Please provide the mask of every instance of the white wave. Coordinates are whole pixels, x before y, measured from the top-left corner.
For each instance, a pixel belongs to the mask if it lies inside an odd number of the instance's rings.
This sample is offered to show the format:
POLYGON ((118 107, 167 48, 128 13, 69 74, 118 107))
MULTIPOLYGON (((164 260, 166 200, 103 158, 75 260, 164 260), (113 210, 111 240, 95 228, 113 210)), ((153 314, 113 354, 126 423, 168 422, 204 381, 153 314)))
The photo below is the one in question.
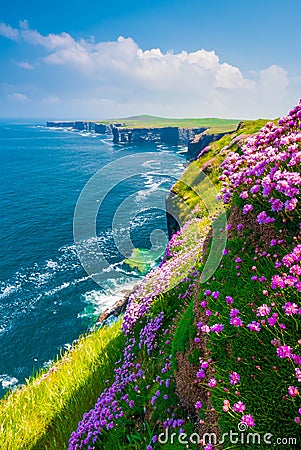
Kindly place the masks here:
POLYGON ((0 374, 0 382, 2 386, 3 389, 7 389, 15 385, 18 383, 18 379, 14 377, 12 377, 6 374, 2 374, 1 376, 0 374))
POLYGON ((13 293, 17 292, 20 289, 21 285, 22 284, 15 284, 17 285, 10 284, 6 286, 5 285, 1 288, 1 292, 0 297, 2 299, 8 296, 13 293))
POLYGON ((84 318, 82 317, 98 316, 104 311, 113 307, 116 303, 122 299, 132 291, 137 284, 137 279, 121 283, 120 285, 116 279, 108 280, 108 286, 105 291, 103 290, 95 290, 89 291, 82 295, 83 301, 88 305, 80 315, 79 313, 79 317, 84 318))

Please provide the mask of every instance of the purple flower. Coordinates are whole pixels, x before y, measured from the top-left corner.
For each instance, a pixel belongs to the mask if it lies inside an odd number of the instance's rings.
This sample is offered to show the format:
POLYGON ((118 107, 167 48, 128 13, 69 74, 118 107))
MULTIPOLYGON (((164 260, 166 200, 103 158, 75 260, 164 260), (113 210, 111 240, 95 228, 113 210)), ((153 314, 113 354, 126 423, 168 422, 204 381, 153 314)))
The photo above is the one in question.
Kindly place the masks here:
POLYGON ((221 294, 217 291, 213 291, 215 292, 212 292, 211 296, 215 299, 217 299, 220 295, 221 294))
POLYGON ((253 210, 253 206, 250 204, 246 204, 245 206, 244 204, 243 210, 243 214, 246 214, 253 210))
POLYGON ((238 317, 231 318, 230 320, 230 324, 236 327, 239 327, 243 325, 243 323, 241 319, 239 318, 241 317, 236 316, 238 317))
POLYGON ((254 427, 255 425, 254 419, 253 419, 252 415, 248 414, 249 415, 243 415, 242 418, 241 423, 245 424, 249 427, 254 427))
POLYGON ((211 332, 220 333, 223 329, 223 325, 221 324, 215 324, 211 326, 210 329, 211 332))
POLYGON ((247 325, 247 327, 251 330, 249 331, 253 331, 260 332, 261 328, 260 324, 258 322, 252 321, 253 322, 247 325))
POLYGON ((246 406, 245 405, 242 401, 239 401, 233 405, 233 410, 236 412, 241 413, 246 410, 246 406))
POLYGON ((196 374, 197 378, 203 379, 204 377, 205 379, 206 374, 204 370, 202 369, 200 369, 196 374))
POLYGON ((299 390, 298 388, 293 386, 289 386, 288 389, 288 393, 291 397, 295 397, 299 395, 299 390))
POLYGON ((266 224, 271 223, 275 221, 275 219, 271 217, 269 217, 265 211, 263 211, 259 214, 258 215, 256 221, 260 224, 266 224))
POLYGON ((291 352, 292 348, 290 346, 286 345, 285 345, 277 348, 277 356, 283 359, 286 358, 291 358, 291 352))
POLYGON ((197 401, 195 404, 195 408, 197 409, 201 409, 203 405, 201 401, 197 401))
POLYGON ((269 314, 271 310, 271 309, 267 304, 263 304, 263 305, 257 308, 257 316, 261 316, 263 317, 269 314))
POLYGON ((295 303, 287 302, 281 307, 285 310, 285 314, 289 316, 296 314, 299 312, 299 306, 295 303))
POLYGON ((217 382, 215 378, 213 377, 209 380, 208 385, 210 387, 215 387, 217 384, 217 382))
POLYGON ((234 385, 238 383, 240 380, 240 375, 236 372, 234 372, 230 374, 230 384, 234 385))
POLYGON ((273 313, 272 316, 267 319, 270 326, 274 326, 276 323, 278 319, 278 313, 273 313))

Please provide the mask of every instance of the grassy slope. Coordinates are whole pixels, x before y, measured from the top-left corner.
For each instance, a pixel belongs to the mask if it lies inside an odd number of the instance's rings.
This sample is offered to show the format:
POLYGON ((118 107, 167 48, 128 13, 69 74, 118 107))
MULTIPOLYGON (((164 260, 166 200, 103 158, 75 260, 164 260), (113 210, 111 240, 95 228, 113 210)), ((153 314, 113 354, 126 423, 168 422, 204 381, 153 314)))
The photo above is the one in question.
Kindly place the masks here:
POLYGON ((235 130, 240 120, 230 119, 208 118, 187 118, 179 119, 158 117, 147 115, 141 115, 139 116, 134 116, 126 118, 118 118, 100 122, 103 123, 121 123, 123 127, 132 128, 151 128, 174 127, 193 128, 208 127, 214 132, 225 132, 235 130))
POLYGON ((93 333, 81 338, 78 343, 47 371, 42 372, 28 381, 26 385, 3 398, 0 403, 0 450, 7 450, 34 449, 38 450, 55 448, 62 450, 67 447, 69 437, 73 429, 75 429, 84 412, 90 409, 94 404, 98 396, 98 392, 104 388, 106 378, 111 379, 114 367, 114 361, 120 357, 121 349, 124 343, 124 337, 120 332, 120 321, 109 328, 99 329, 93 333))

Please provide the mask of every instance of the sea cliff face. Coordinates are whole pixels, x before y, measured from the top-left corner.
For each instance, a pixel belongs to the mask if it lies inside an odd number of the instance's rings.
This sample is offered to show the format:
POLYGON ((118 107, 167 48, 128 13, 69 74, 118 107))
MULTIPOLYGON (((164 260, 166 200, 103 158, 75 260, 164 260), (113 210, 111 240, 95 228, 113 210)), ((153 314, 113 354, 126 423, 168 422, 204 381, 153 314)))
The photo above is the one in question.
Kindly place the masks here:
POLYGON ((98 134, 102 134, 111 133, 111 129, 108 125, 91 121, 47 121, 46 126, 50 128, 69 128, 78 131, 94 132, 98 134))
POLYGON ((195 135, 194 138, 189 141, 188 146, 187 158, 191 161, 196 159, 204 154, 207 150, 209 145, 213 142, 217 141, 225 135, 233 132, 225 133, 209 133, 208 130, 205 130, 199 134, 195 135))
POLYGON ((114 143, 129 144, 135 144, 151 142, 155 142, 164 144, 175 145, 186 144, 198 134, 204 132, 207 128, 189 128, 169 127, 147 128, 126 128, 112 124, 111 127, 114 143))
POLYGON ((189 161, 196 159, 199 154, 212 142, 218 140, 227 133, 210 133, 208 128, 204 127, 194 128, 175 127, 171 126, 167 127, 142 127, 144 128, 125 127, 119 123, 104 124, 91 121, 47 121, 47 127, 52 128, 69 128, 77 131, 92 132, 99 134, 108 134, 112 135, 114 143, 123 145, 132 144, 138 145, 141 144, 153 143, 169 145, 188 145, 187 158, 189 161))

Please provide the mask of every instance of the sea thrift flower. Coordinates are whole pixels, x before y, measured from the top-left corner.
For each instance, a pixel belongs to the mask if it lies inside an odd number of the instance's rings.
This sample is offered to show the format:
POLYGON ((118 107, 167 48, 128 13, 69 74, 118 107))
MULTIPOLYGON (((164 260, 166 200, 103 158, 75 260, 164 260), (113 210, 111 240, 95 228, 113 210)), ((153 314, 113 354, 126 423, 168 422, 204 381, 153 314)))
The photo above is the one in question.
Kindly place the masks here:
POLYGON ((201 379, 205 378, 206 375, 204 370, 202 369, 198 371, 196 375, 198 379, 199 378, 201 379))
POLYGON ((261 305, 263 306, 258 307, 257 312, 257 316, 265 316, 269 314, 271 310, 271 308, 266 304, 261 305))
POLYGON ((215 378, 214 377, 210 379, 208 383, 208 386, 211 387, 215 387, 217 384, 217 382, 215 378))
POLYGON ((299 368, 295 368, 295 372, 298 382, 301 382, 301 369, 299 368))
POLYGON ((229 400, 224 400, 223 403, 223 410, 224 412, 228 412, 230 408, 230 404, 229 400))
POLYGON ((285 345, 283 346, 279 346, 281 347, 277 348, 277 356, 283 359, 286 358, 291 358, 291 352, 292 348, 289 346, 285 345))
POLYGON ((243 210, 243 214, 246 214, 253 210, 253 206, 250 204, 246 204, 245 206, 244 204, 243 210))
POLYGON ((253 419, 252 415, 248 414, 249 415, 243 415, 241 421, 241 423, 245 424, 249 427, 254 427, 255 425, 254 419, 253 419))
POLYGON ((287 302, 286 304, 281 307, 285 310, 285 314, 289 316, 294 315, 292 314, 297 314, 299 311, 299 306, 295 303, 287 302))
POLYGON ((238 317, 231 318, 230 320, 230 324, 236 327, 239 327, 243 325, 243 323, 240 317, 236 316, 238 317))
POLYGON ((246 410, 246 406, 245 405, 242 401, 239 401, 233 405, 233 410, 236 412, 241 413, 245 411, 246 410))
POLYGON ((195 408, 197 409, 201 409, 203 405, 201 401, 197 401, 195 404, 195 408))
POLYGON ((236 372, 234 372, 230 374, 230 384, 234 385, 238 383, 240 380, 240 375, 236 372))
POLYGON ((228 305, 232 304, 234 300, 233 299, 231 296, 227 296, 226 299, 227 304, 230 304, 228 305))
POLYGON ((220 333, 223 329, 223 324, 216 324, 212 326, 211 325, 210 330, 211 332, 220 333))
POLYGON ((276 323, 278 319, 278 315, 277 313, 273 313, 272 316, 267 319, 268 320, 268 324, 271 326, 274 326, 276 323))
POLYGON ((289 386, 288 389, 288 393, 291 397, 295 397, 299 395, 299 391, 297 387, 291 386, 289 386))
POLYGON ((238 316, 240 312, 239 309, 231 309, 230 312, 230 317, 234 317, 238 316))
POLYGON ((246 326, 252 331, 260 332, 261 328, 260 324, 254 321, 246 326))

